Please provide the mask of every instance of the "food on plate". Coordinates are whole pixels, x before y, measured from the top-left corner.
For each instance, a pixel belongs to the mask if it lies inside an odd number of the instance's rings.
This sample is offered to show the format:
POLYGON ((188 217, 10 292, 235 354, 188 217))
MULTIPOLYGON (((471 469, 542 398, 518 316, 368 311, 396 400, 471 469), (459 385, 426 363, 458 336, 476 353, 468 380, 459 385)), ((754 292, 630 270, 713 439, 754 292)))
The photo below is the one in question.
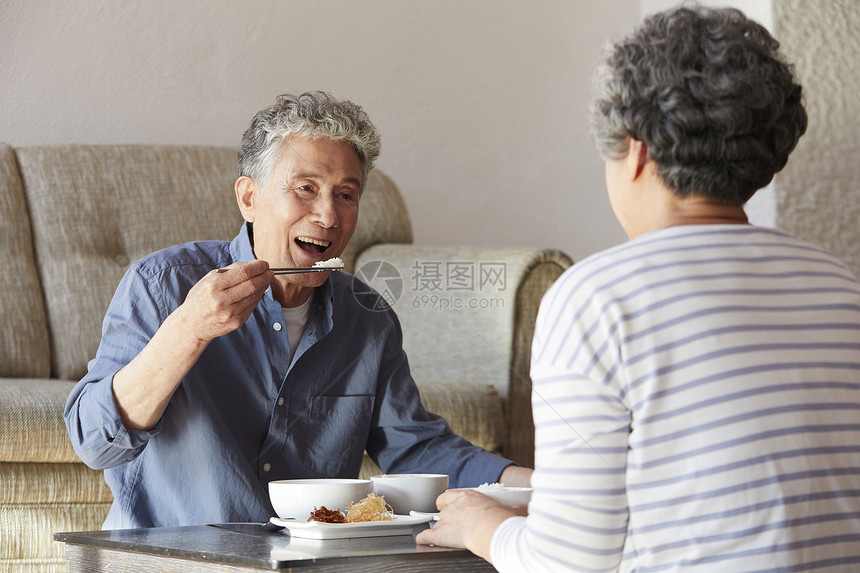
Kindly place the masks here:
POLYGON ((532 488, 528 487, 507 487, 500 483, 493 483, 491 484, 485 483, 473 489, 505 505, 516 506, 524 506, 529 504, 532 493, 532 488))
POLYGON ((384 497, 369 493, 365 498, 358 502, 348 502, 346 515, 339 509, 329 510, 324 506, 314 509, 307 521, 315 521, 327 523, 352 523, 378 521, 391 521, 396 517, 392 509, 386 502, 384 497))
POLYGON ((317 521, 327 523, 345 523, 345 518, 339 509, 331 510, 327 509, 324 505, 319 508, 315 508, 311 513, 307 521, 317 521))
POLYGON ((486 482, 476 488, 477 491, 481 492, 489 490, 498 490, 506 488, 502 483, 494 483, 490 484, 486 482))
POLYGON ((320 268, 336 268, 343 267, 343 262, 339 257, 335 257, 324 261, 318 261, 314 263, 313 267, 320 268))
POLYGON ((347 508, 346 522, 350 523, 376 521, 389 521, 395 519, 395 515, 392 509, 386 502, 383 496, 378 496, 373 493, 369 493, 365 498, 356 503, 350 503, 347 508))

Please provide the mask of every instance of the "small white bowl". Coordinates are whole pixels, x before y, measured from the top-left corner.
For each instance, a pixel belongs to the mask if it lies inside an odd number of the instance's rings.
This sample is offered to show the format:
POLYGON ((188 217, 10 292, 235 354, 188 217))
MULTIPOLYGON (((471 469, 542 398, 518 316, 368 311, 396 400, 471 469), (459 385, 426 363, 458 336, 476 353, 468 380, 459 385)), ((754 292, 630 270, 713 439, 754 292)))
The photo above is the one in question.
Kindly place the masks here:
POLYGON ((283 519, 294 518, 300 520, 305 520, 309 518, 312 511, 323 506, 330 510, 338 509, 345 512, 348 503, 362 501, 372 490, 371 480, 349 479, 293 479, 291 480, 278 480, 269 482, 269 495, 274 509, 278 516, 283 519))
POLYGON ((411 511, 436 513, 436 498, 448 488, 449 477, 445 474, 383 474, 371 476, 374 494, 383 496, 396 515, 409 515, 411 511))

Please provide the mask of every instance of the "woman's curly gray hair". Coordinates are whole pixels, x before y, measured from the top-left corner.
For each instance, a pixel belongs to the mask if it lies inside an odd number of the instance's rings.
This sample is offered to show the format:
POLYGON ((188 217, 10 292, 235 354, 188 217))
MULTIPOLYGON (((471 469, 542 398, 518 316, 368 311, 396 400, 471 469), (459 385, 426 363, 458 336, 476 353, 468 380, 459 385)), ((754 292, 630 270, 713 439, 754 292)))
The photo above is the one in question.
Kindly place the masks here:
POLYGON ((363 171, 362 187, 380 152, 380 136, 364 110, 356 104, 348 100, 341 100, 325 92, 318 91, 304 93, 298 96, 287 94, 278 96, 273 104, 257 113, 244 133, 238 154, 239 175, 250 177, 262 185, 272 171, 280 157, 283 142, 293 136, 311 139, 325 138, 349 143, 357 152, 363 171))
POLYGON ((628 36, 609 48, 604 61, 595 72, 595 90, 591 106, 595 144, 605 160, 625 156, 630 138, 644 142, 662 180, 678 195, 702 194, 716 200, 742 204, 779 172, 808 124, 800 86, 795 80, 792 67, 778 53, 779 44, 765 29, 735 9, 710 9, 693 5, 659 13, 648 18, 628 36))

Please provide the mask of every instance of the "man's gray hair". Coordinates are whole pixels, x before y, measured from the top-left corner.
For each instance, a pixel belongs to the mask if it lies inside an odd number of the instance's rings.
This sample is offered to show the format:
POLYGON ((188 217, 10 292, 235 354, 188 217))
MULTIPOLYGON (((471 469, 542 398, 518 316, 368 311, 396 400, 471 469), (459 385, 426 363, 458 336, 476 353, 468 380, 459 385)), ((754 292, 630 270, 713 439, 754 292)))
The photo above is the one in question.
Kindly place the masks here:
POLYGON ((356 104, 348 100, 341 100, 326 92, 316 91, 299 95, 285 94, 278 96, 273 104, 257 113, 244 133, 238 154, 239 175, 249 177, 262 186, 280 158, 284 143, 291 137, 296 136, 312 140, 322 138, 349 143, 357 153, 363 172, 362 187, 380 152, 380 136, 364 110, 356 104))

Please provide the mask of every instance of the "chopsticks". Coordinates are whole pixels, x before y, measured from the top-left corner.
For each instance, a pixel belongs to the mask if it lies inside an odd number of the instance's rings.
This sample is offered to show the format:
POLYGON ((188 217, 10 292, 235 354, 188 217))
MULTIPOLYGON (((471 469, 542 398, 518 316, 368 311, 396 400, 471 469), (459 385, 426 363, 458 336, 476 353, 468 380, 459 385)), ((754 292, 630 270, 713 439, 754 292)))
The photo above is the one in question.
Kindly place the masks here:
MULTIPOLYGON (((277 275, 298 274, 303 273, 322 272, 339 271, 344 269, 343 265, 338 267, 306 267, 284 268, 269 268, 277 275)), ((226 272, 230 269, 224 268, 220 268, 215 271, 220 274, 226 272)))
POLYGON ((341 266, 339 267, 307 267, 285 268, 270 268, 274 273, 276 275, 294 274, 316 272, 339 271, 345 268, 341 266))

